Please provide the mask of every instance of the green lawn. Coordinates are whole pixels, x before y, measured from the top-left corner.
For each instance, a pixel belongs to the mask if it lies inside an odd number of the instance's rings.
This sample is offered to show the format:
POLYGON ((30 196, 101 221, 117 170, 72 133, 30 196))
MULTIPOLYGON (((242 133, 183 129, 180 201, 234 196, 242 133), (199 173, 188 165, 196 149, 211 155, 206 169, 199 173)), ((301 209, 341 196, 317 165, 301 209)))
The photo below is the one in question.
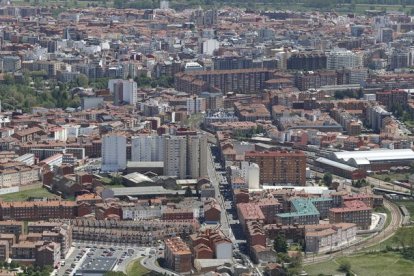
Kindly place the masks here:
POLYGON ((31 197, 40 198, 44 197, 51 198, 59 198, 58 196, 52 193, 51 193, 44 188, 34 188, 36 189, 32 189, 3 195, 0 195, 0 199, 1 199, 5 201, 25 201, 29 199, 31 197))
POLYGON ((324 275, 333 275, 338 273, 337 269, 338 269, 340 263, 346 261, 351 264, 351 271, 358 275, 369 276, 386 276, 390 275, 397 276, 406 276, 413 275, 414 263, 413 261, 406 260, 396 253, 373 253, 369 254, 361 254, 348 257, 341 257, 321 263, 304 266, 304 270, 311 276, 324 275))
POLYGON ((139 258, 129 263, 127 267, 127 276, 140 276, 145 275, 150 272, 149 270, 142 266, 140 262, 142 258, 139 258))
POLYGON ((410 214, 411 220, 414 220, 414 201, 412 200, 400 200, 396 201, 393 201, 398 205, 404 205, 409 212, 410 214))
POLYGON ((401 246, 402 242, 405 246, 414 246, 414 228, 412 227, 403 227, 398 229, 394 235, 386 240, 380 244, 375 245, 368 248, 366 248, 366 251, 378 250, 382 250, 386 249, 387 246, 393 247, 397 247, 401 246))

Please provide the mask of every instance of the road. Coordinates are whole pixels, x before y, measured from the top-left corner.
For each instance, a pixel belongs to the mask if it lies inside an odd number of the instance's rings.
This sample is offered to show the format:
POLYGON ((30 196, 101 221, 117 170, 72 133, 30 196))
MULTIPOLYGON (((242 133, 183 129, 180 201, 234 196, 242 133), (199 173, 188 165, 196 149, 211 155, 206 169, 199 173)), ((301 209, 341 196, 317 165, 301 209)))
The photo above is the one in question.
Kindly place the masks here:
POLYGON ((164 275, 178 276, 180 275, 169 270, 162 268, 155 263, 156 262, 156 258, 157 257, 149 255, 151 256, 147 256, 141 259, 141 265, 149 270, 154 271, 160 273, 164 275))
POLYGON ((236 241, 231 229, 230 224, 230 220, 229 215, 227 211, 226 204, 223 197, 220 192, 220 182, 215 166, 214 158, 212 154, 211 147, 209 149, 208 160, 207 165, 208 163, 208 172, 209 178, 215 190, 216 199, 220 205, 222 211, 221 214, 221 229, 225 235, 229 237, 232 241, 233 243, 236 241))

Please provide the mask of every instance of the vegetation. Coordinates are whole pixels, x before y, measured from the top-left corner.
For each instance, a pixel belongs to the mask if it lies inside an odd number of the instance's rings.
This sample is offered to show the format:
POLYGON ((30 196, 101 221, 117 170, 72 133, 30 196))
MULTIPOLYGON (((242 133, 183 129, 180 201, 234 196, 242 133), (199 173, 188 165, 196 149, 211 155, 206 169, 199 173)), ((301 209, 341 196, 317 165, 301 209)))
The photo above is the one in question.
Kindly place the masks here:
POLYGON ((351 263, 350 265, 349 261, 342 261, 344 262, 340 263, 338 270, 342 272, 346 273, 346 275, 350 274, 351 272, 351 263))
POLYGON ((389 182, 396 181, 400 181, 402 182, 407 181, 410 175, 410 173, 396 173, 390 172, 386 174, 373 174, 372 177, 383 181, 389 182))
MULTIPOLYGON (((40 267, 26 266, 28 267, 22 267, 20 268, 24 271, 22 273, 18 273, 19 276, 47 276, 51 275, 52 271, 53 271, 53 267, 50 266, 40 267)), ((19 266, 16 264, 15 268, 17 268, 19 266)), ((11 267, 11 264, 10 265, 11 267)))
MULTIPOLYGON (((399 200, 394 202, 398 205, 404 205, 410 214, 411 220, 414 220, 414 201, 412 200, 399 200)), ((414 235, 414 230, 413 233, 414 235)))
POLYGON ((149 273, 150 271, 141 265, 141 262, 142 258, 139 258, 129 263, 126 270, 127 274, 127 276, 136 276, 145 275, 149 273))
POLYGON ((357 90, 359 91, 350 90, 340 91, 336 91, 334 94, 334 98, 338 100, 346 98, 354 98, 359 99, 363 97, 363 93, 361 89, 357 90))
POLYGON ((388 275, 399 276, 405 276, 412 275, 412 269, 414 265, 413 261, 403 258, 400 254, 393 252, 377 252, 373 253, 368 253, 355 255, 347 257, 341 257, 324 262, 304 266, 304 270, 311 276, 322 275, 333 275, 337 274, 341 264, 348 262, 353 273, 357 275, 372 276, 384 276, 388 275))
POLYGON ((32 198, 58 198, 58 196, 52 193, 51 193, 46 189, 41 187, 41 188, 30 189, 28 190, 8 194, 0 195, 0 199, 4 201, 26 201, 32 198))
POLYGON ((106 276, 126 276, 128 275, 122 272, 116 271, 110 271, 108 272, 107 272, 103 275, 106 276))
POLYGON ((275 238, 274 243, 274 250, 279 253, 286 253, 288 248, 287 242, 284 236, 280 235, 279 235, 275 238))
POLYGON ((324 184, 329 187, 331 186, 333 181, 333 177, 331 173, 327 172, 329 173, 325 173, 322 180, 323 180, 324 184))
POLYGON ((145 75, 146 74, 141 74, 140 76, 135 78, 134 81, 136 81, 138 87, 153 87, 151 88, 160 87, 164 87, 168 88, 173 86, 174 79, 171 77, 161 76, 160 78, 154 79, 156 78, 151 78, 145 75))
POLYGON ((362 179, 360 179, 356 181, 353 180, 351 184, 353 187, 358 188, 364 187, 370 184, 364 179, 360 180, 362 179))

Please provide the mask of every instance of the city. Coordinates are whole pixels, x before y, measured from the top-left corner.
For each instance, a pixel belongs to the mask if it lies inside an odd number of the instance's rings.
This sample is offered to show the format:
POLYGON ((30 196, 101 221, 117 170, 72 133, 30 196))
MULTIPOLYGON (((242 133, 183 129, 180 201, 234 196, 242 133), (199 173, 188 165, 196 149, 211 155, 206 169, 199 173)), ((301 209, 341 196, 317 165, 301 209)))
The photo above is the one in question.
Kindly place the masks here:
POLYGON ((414 9, 414 1, 282 1, 246 3, 208 0, 197 2, 188 0, 132 1, 29 1, 0 1, 0 276, 42 275, 67 276, 254 275, 258 276, 383 275, 411 275, 414 267, 414 9))

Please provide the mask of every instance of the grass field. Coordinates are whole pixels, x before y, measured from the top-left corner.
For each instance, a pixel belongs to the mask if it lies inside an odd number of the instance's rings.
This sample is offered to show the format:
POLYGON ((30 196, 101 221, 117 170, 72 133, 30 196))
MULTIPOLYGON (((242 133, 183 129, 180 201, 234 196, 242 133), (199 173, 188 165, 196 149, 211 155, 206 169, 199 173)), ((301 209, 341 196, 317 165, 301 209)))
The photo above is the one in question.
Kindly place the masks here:
POLYGON ((4 200, 5 201, 25 201, 29 199, 31 197, 40 198, 44 197, 51 198, 60 198, 56 195, 51 193, 44 188, 34 188, 36 189, 32 189, 3 195, 0 195, 0 199, 4 200))
POLYGON ((361 254, 348 257, 341 257, 321 263, 304 266, 304 270, 311 276, 326 275, 331 275, 338 274, 337 270, 341 262, 348 261, 351 265, 351 271, 357 275, 370 276, 386 276, 390 275, 397 276, 406 276, 413 275, 414 262, 403 259, 398 253, 372 253, 368 254, 361 254))
POLYGON ((151 271, 148 270, 142 266, 140 262, 142 258, 139 258, 129 263, 127 267, 127 276, 140 276, 145 275, 151 271))
POLYGON ((397 247, 401 246, 402 243, 407 246, 414 245, 414 228, 410 227, 403 227, 398 229, 394 235, 383 242, 374 246, 368 248, 364 251, 382 250, 386 249, 387 246, 392 247, 397 247))

